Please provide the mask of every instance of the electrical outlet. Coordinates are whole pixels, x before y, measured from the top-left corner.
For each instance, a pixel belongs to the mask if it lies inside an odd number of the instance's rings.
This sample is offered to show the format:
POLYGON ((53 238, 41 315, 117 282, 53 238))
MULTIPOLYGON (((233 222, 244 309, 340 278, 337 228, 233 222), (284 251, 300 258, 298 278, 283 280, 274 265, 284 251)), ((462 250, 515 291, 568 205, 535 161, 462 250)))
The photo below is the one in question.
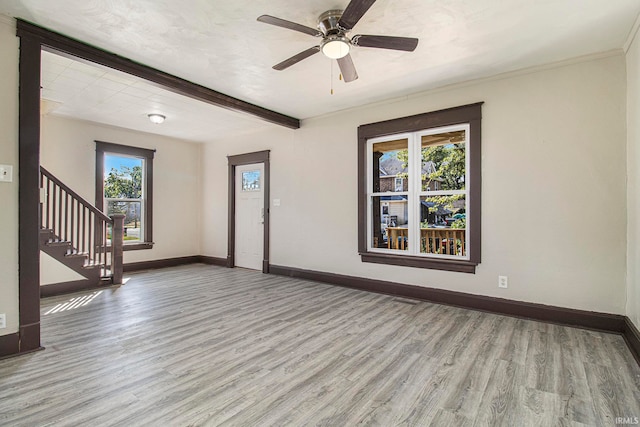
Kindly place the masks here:
POLYGON ((1 315, 0 313, 0 329, 2 329, 6 328, 6 314, 2 313, 1 315))
POLYGON ((498 276, 498 287, 501 288, 508 288, 508 277, 506 276, 498 276))
POLYGON ((10 165, 0 165, 0 182, 12 182, 13 178, 13 167, 10 165))

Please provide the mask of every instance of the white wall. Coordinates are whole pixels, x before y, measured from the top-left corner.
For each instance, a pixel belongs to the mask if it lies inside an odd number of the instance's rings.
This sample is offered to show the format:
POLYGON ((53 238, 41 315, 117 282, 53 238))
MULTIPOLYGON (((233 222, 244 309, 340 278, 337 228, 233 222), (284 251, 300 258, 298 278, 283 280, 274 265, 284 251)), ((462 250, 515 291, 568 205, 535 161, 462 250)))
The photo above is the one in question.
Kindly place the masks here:
POLYGON ((0 273, 0 313, 6 313, 7 327, 0 330, 0 335, 4 335, 17 332, 19 324, 18 311, 18 159, 18 68, 19 42, 15 34, 15 20, 0 15, 0 147, 0 164, 13 165, 13 183, 0 183, 0 202, 2 206, 0 210, 0 273))
POLYGON ((228 139, 204 146, 203 167, 203 255, 226 257, 227 222, 226 155, 272 149, 272 198, 281 198, 281 207, 271 207, 271 264, 337 273, 566 307, 621 314, 625 313, 626 227, 625 145, 625 56, 619 54, 466 84, 303 121, 301 130, 276 130, 228 139), (357 129, 359 125, 471 103, 484 100, 482 155, 482 260, 476 275, 362 263, 357 252, 357 129), (497 275, 509 275, 509 290, 497 289, 497 275))
MULTIPOLYGON (((155 244, 152 250, 124 251, 124 263, 196 255, 200 254, 200 234, 198 229, 200 210, 199 166, 200 144, 166 137, 48 115, 42 118, 41 133, 41 164, 80 195, 91 202, 95 201, 95 140, 127 145, 157 150, 154 159, 153 186, 153 237, 155 244)), ((43 278, 43 283, 51 283, 51 279, 43 278)))
POLYGON ((626 59, 627 63, 627 169, 628 173, 627 184, 627 196, 628 200, 627 219, 628 224, 627 243, 627 302, 626 311, 627 315, 638 328, 640 328, 640 38, 637 34, 628 51, 626 59))
POLYGON ((85 277, 79 274, 54 258, 42 251, 40 251, 40 284, 41 286, 60 283, 76 281, 85 279, 85 277))

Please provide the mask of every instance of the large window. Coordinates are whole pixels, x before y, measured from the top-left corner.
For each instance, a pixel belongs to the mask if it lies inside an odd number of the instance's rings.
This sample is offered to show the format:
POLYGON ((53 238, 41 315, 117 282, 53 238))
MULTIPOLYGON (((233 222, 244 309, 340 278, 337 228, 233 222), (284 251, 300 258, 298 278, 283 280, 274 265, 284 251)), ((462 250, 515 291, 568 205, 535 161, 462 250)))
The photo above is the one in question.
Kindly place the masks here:
POLYGON ((146 149, 96 141, 96 206, 109 216, 116 214, 125 214, 124 227, 124 238, 125 250, 151 248, 153 243, 152 236, 152 177, 154 151, 146 149))
POLYGON ((481 103, 400 119, 366 125, 359 127, 359 168, 360 172, 359 229, 359 249, 363 261, 466 272, 475 272, 475 267, 480 261, 480 132, 481 103))

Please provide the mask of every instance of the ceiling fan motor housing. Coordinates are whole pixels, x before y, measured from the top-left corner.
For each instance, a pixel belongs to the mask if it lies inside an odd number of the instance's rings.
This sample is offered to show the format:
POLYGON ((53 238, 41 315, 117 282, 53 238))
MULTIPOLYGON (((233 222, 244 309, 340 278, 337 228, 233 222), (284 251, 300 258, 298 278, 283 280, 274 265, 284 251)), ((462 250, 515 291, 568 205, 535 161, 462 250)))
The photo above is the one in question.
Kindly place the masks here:
POLYGON ((320 15, 317 22, 317 26, 320 31, 322 31, 325 36, 336 35, 342 32, 338 25, 338 22, 342 15, 343 10, 339 10, 329 10, 320 15))
POLYGON ((324 35, 322 42, 320 44, 320 48, 324 55, 332 59, 338 59, 342 58, 348 54, 351 42, 349 38, 345 35, 345 31, 339 27, 338 23, 342 15, 343 11, 341 10, 329 10, 320 15, 318 19, 318 28, 324 35))

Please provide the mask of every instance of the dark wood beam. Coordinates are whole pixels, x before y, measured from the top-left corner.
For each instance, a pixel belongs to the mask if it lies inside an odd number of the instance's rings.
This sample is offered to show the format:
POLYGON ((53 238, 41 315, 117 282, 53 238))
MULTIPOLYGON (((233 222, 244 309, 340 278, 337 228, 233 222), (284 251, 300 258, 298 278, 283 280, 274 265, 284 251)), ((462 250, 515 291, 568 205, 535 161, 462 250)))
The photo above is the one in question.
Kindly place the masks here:
POLYGON ((194 99, 237 112, 249 114, 266 121, 292 129, 298 129, 300 125, 300 120, 241 100, 192 82, 153 68, 99 48, 41 27, 18 18, 17 23, 17 35, 21 37, 25 36, 39 40, 43 48, 60 54, 91 63, 96 63, 146 80, 172 92, 194 99))

